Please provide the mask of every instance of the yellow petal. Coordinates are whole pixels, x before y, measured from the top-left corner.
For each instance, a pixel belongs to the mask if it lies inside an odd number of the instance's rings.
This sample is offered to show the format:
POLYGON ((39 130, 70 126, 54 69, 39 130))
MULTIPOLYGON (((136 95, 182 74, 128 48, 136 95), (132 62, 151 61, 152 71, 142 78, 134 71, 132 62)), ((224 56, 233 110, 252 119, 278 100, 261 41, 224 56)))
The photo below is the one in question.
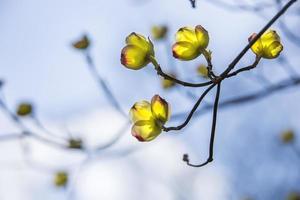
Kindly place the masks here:
POLYGON ((182 42, 197 43, 197 38, 195 32, 196 31, 192 28, 188 27, 185 27, 181 28, 177 31, 176 36, 176 42, 182 42))
MULTIPOLYGON (((267 59, 272 59, 278 57, 280 53, 283 49, 283 47, 281 43, 279 35, 273 30, 269 30, 261 36, 262 37, 258 39, 251 48, 252 51, 257 55, 267 59)), ((257 34, 253 34, 249 39, 250 42, 256 35, 257 34)))
POLYGON ((133 136, 137 138, 140 142, 150 141, 157 137, 162 131, 162 129, 158 126, 156 124, 154 120, 153 119, 151 120, 141 121, 137 121, 133 126, 131 132, 133 136))
POLYGON ((152 43, 145 38, 144 36, 133 32, 133 33, 130 34, 126 39, 126 43, 127 45, 131 45, 136 46, 142 49, 146 52, 148 52, 152 51, 153 47, 152 43))
POLYGON ((180 59, 180 60, 184 60, 186 61, 191 60, 195 58, 201 54, 198 51, 197 47, 192 44, 188 42, 178 42, 174 44, 172 49, 174 57, 180 59))
POLYGON ((137 70, 142 68, 148 64, 149 62, 149 60, 147 58, 147 52, 137 46, 132 45, 128 45, 122 49, 121 58, 121 63, 126 67, 130 69, 137 70))
POLYGON ((157 119, 159 123, 157 123, 162 125, 165 124, 169 117, 170 113, 170 109, 168 103, 162 98, 158 95, 154 95, 151 101, 151 108, 153 115, 156 121, 157 119))
POLYGON ((283 47, 280 42, 276 41, 275 41, 267 47, 264 51, 263 57, 268 59, 272 59, 277 57, 281 54, 280 53, 283 49, 283 47))
POLYGON ((275 41, 276 41, 280 42, 280 38, 278 34, 277 35, 276 31, 272 30, 269 30, 261 36, 261 41, 264 47, 268 47, 270 45, 275 41))
POLYGON ((149 120, 153 118, 151 108, 151 104, 149 102, 145 101, 142 101, 135 103, 130 110, 130 117, 132 122, 135 123, 138 121, 143 120, 149 120))
MULTIPOLYGON (((263 52, 263 48, 260 37, 251 47, 251 49, 253 52, 254 53, 258 56, 262 56, 263 52)), ((249 37, 248 41, 251 42, 257 34, 255 33, 254 33, 249 37)))
POLYGON ((207 31, 200 25, 198 25, 197 27, 196 25, 195 31, 198 42, 198 44, 201 48, 205 49, 208 45, 209 41, 209 36, 207 31))

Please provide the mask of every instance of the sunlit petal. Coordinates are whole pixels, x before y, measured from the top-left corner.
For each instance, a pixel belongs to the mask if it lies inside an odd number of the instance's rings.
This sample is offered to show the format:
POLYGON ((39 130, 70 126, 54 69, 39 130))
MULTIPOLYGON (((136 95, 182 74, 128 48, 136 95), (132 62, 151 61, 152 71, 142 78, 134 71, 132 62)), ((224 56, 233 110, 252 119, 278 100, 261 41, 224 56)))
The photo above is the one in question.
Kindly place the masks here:
POLYGON ((130 69, 137 70, 142 68, 148 64, 149 62, 147 58, 147 52, 137 46, 132 45, 128 45, 122 49, 121 58, 121 63, 126 67, 130 69))
POLYGON ((195 30, 193 28, 189 27, 184 27, 182 28, 181 28, 177 31, 176 36, 176 42, 184 42, 195 43, 197 42, 197 38, 195 32, 195 30))
POLYGON ((207 30, 205 29, 200 25, 198 25, 197 27, 196 25, 195 31, 198 42, 198 44, 201 48, 205 49, 208 45, 209 41, 209 36, 207 30))
POLYGON ((179 59, 182 60, 191 60, 195 58, 201 54, 198 51, 197 46, 196 48, 193 44, 186 42, 178 42, 174 44, 172 49, 174 57, 179 59))
POLYGON ((137 138, 140 142, 150 141, 156 138, 162 131, 162 129, 158 126, 156 124, 154 120, 148 120, 144 121, 137 121, 133 126, 131 132, 133 136, 137 138))
POLYGON ((163 124, 168 120, 170 113, 170 109, 168 103, 162 98, 158 95, 154 95, 151 101, 151 108, 154 118, 159 121, 159 122, 163 124))
POLYGON ((130 117, 132 122, 134 123, 141 120, 150 120, 152 117, 151 104, 149 102, 145 101, 142 101, 135 103, 130 110, 130 117))

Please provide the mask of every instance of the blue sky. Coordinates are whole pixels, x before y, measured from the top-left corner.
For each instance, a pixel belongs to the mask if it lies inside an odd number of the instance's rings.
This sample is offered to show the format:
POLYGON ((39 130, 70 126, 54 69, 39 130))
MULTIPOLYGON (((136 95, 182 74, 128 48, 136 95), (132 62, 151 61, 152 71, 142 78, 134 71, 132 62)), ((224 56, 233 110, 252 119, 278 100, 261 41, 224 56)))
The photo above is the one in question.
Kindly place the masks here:
MULTIPOLYGON (((119 0, 113 1, 90 0, 0 0, 0 49, 1 69, 0 78, 6 81, 4 92, 10 107, 14 108, 19 101, 30 100, 37 105, 39 115, 54 129, 65 126, 82 134, 91 145, 106 139, 115 132, 116 122, 123 122, 109 106, 103 92, 99 91, 88 70, 82 54, 72 48, 71 43, 86 32, 92 40, 91 52, 100 74, 106 79, 112 91, 121 102, 124 110, 128 110, 134 102, 143 99, 149 99, 156 93, 163 95, 171 104, 173 113, 189 109, 193 103, 177 91, 166 92, 161 89, 154 70, 149 66, 141 71, 130 71, 120 65, 120 52, 124 45, 125 36, 134 31, 148 36, 152 25, 165 24, 169 27, 170 42, 173 43, 176 30, 183 26, 193 26, 200 24, 208 30, 211 38, 209 47, 213 52, 213 60, 217 72, 221 72, 242 48, 246 45, 249 35, 259 30, 274 13, 275 9, 267 9, 264 18, 252 13, 230 11, 215 6, 207 1, 198 1, 197 9, 192 10, 187 0, 151 0, 137 4, 132 0, 119 0), (108 134, 99 135, 106 130, 108 134)), ((176 199, 198 199, 213 200, 225 198, 236 188, 242 195, 257 195, 257 199, 270 199, 268 190, 290 184, 298 183, 290 173, 291 179, 285 175, 285 170, 296 170, 290 163, 290 157, 285 158, 289 150, 282 150, 277 138, 280 132, 288 128, 299 129, 298 103, 300 93, 290 90, 284 93, 244 107, 240 106, 222 111, 219 116, 216 160, 211 167, 198 171, 186 167, 180 160, 182 153, 190 152, 195 160, 205 158, 210 124, 210 114, 193 120, 187 129, 180 135, 163 135, 159 140, 144 146, 136 142, 128 133, 116 148, 132 146, 143 149, 130 157, 113 160, 104 156, 104 161, 91 163, 80 175, 80 181, 74 185, 78 191, 75 199, 119 199, 123 196, 129 199, 140 199, 144 192, 149 199, 176 199), (95 184, 105 188, 104 194, 95 189, 95 184), (129 184, 144 188, 139 192, 132 189, 129 184), (183 194, 174 195, 174 191, 179 191, 178 186, 183 194), (117 166, 124 166, 125 173, 117 166), (260 188, 260 193, 256 194, 256 188, 260 188), (271 167, 279 173, 272 173, 271 167), (106 181, 99 183, 99 178, 106 181), (252 166, 258 166, 255 171, 252 166)), ((10 193, 0 190, 4 197, 17 200, 25 194, 25 199, 40 199, 45 192, 48 199, 66 199, 64 192, 49 187, 50 175, 38 174, 22 165, 21 170, 0 173, 0 179, 12 179, 9 183, 10 193), (14 193, 14 185, 21 176, 24 181, 18 182, 18 190, 14 193)), ((261 88, 259 84, 245 75, 223 84, 221 99, 261 88)), ((83 158, 79 155, 66 155, 32 143, 37 152, 33 156, 40 161, 47 161, 51 157, 50 164, 59 164, 63 161, 79 163, 83 158)), ((287 76, 275 61, 264 60, 259 70, 263 70, 272 82, 287 76)), ((190 62, 175 61, 177 67, 185 78, 193 78, 199 60, 190 62)), ((284 55, 289 57, 292 64, 299 64, 299 48, 282 36, 285 47, 284 55)), ((172 70, 172 66, 167 66, 171 48, 166 52, 163 42, 155 42, 156 54, 164 69, 172 70)), ((15 142, 2 147, 4 161, 11 161, 11 156, 20 161, 20 149, 15 149, 15 142)), ((250 63, 254 56, 250 51, 239 65, 243 66, 250 63)), ((1 129, 6 130, 11 129, 11 125, 1 115, 1 129)), ((299 23, 297 19, 290 22, 292 27, 299 23)), ((213 100, 211 95, 207 101, 213 100)))

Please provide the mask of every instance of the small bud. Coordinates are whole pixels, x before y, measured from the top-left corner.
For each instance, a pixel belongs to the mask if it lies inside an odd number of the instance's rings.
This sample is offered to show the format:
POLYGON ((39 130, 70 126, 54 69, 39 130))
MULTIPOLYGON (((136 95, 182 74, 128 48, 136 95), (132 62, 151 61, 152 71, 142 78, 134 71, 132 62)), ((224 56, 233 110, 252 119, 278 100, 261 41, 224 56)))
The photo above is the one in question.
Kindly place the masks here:
POLYGON ((183 157, 183 161, 185 162, 189 162, 189 159, 188 154, 184 154, 183 157))
MULTIPOLYGON (((169 89, 176 85, 177 84, 173 81, 165 78, 161 78, 161 84, 163 89, 169 89)), ((176 78, 176 75, 171 73, 170 72, 170 76, 174 78, 176 78)))
POLYGON ((0 89, 3 87, 4 83, 4 81, 0 79, 0 89))
POLYGON ((166 26, 153 26, 151 30, 151 34, 154 39, 157 40, 161 40, 165 38, 167 34, 168 30, 168 27, 166 26))
POLYGON ((295 135, 293 131, 291 130, 287 130, 285 131, 281 134, 281 138, 282 142, 286 144, 291 143, 295 140, 295 135))
POLYGON ((208 78, 208 70, 206 65, 202 64, 200 64, 197 68, 197 74, 202 77, 204 78, 208 78))
POLYGON ((68 176, 67 172, 63 171, 60 171, 56 173, 54 178, 54 182, 55 186, 60 187, 65 187, 67 185, 68 181, 68 176))
POLYGON ((69 139, 68 144, 69 142, 68 146, 69 148, 74 149, 82 149, 83 145, 83 141, 80 139, 69 139))
POLYGON ((31 115, 33 111, 33 106, 29 103, 24 102, 24 103, 19 104, 17 108, 16 113, 17 115, 22 117, 25 116, 31 115))
POLYGON ((81 39, 80 40, 73 43, 72 42, 72 46, 76 49, 83 50, 87 49, 90 45, 90 41, 88 37, 86 36, 88 35, 83 35, 81 39))
POLYGON ((287 200, 300 200, 300 193, 298 192, 292 192, 290 193, 289 193, 286 199, 287 200))

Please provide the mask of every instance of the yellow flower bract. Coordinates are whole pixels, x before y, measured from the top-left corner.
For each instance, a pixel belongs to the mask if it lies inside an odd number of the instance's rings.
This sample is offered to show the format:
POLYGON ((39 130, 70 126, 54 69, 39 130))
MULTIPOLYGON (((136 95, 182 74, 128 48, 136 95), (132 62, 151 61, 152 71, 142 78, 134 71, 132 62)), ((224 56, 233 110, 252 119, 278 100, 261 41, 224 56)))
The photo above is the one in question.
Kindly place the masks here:
POLYGON ((131 33, 126 39, 126 46, 122 49, 121 58, 121 63, 126 67, 130 69, 137 70, 142 68, 147 65, 150 61, 148 56, 154 56, 154 51, 152 42, 148 39, 148 40, 143 36, 139 34, 135 33, 131 33))
MULTIPOLYGON (((263 57, 261 58, 272 59, 276 58, 281 54, 279 53, 283 50, 283 46, 281 43, 280 37, 277 33, 277 32, 273 30, 270 30, 265 33, 251 46, 251 50, 258 56, 263 57)), ((249 43, 257 34, 253 33, 249 38, 249 43)))
POLYGON ((157 137, 162 131, 162 127, 167 121, 169 117, 170 113, 170 109, 168 103, 158 95, 156 95, 151 99, 151 103, 147 101, 141 101, 134 104, 130 111, 130 117, 133 124, 132 131, 132 135, 140 141, 150 141, 157 137))
POLYGON ((176 42, 173 46, 173 56, 178 59, 187 61, 190 60, 194 59, 199 56, 202 52, 204 50, 207 48, 209 41, 209 36, 207 31, 200 25, 199 25, 194 28, 186 27, 180 28, 176 34, 176 42))

